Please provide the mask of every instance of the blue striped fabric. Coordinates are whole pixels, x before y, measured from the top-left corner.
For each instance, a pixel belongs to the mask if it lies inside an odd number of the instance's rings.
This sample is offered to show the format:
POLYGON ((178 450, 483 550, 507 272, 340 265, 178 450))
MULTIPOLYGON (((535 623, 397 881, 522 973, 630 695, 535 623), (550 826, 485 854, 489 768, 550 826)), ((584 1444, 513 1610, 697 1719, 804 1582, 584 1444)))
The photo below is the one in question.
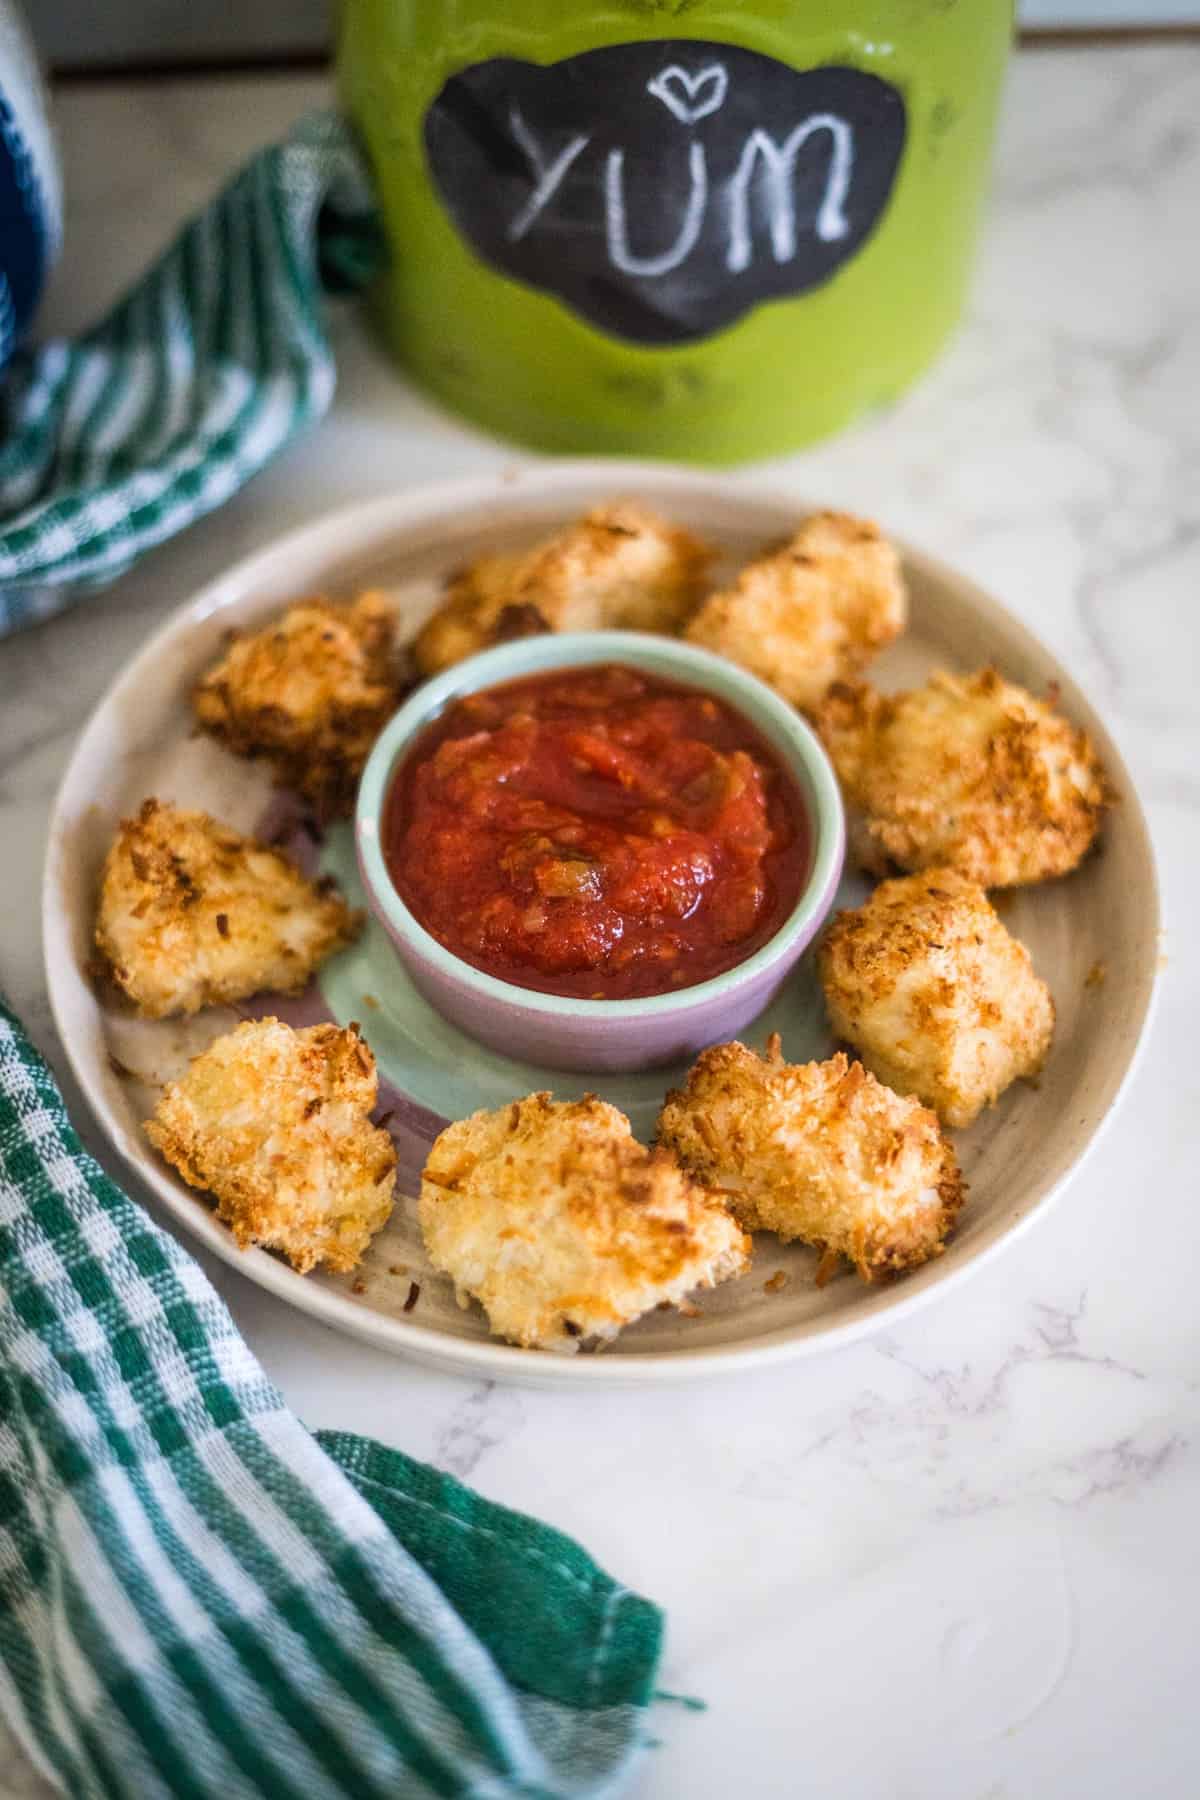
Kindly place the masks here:
POLYGON ((143 554, 234 494, 299 428, 328 409, 336 372, 322 317, 324 293, 360 288, 381 263, 382 238, 369 180, 344 121, 331 112, 305 119, 288 140, 259 154, 181 235, 102 322, 76 341, 52 341, 17 355, 0 378, 0 635, 68 605, 83 585, 111 581, 143 554))
POLYGON ((30 325, 59 248, 61 236, 61 181, 45 92, 32 43, 16 0, 0 0, 0 365, 6 363, 30 325))

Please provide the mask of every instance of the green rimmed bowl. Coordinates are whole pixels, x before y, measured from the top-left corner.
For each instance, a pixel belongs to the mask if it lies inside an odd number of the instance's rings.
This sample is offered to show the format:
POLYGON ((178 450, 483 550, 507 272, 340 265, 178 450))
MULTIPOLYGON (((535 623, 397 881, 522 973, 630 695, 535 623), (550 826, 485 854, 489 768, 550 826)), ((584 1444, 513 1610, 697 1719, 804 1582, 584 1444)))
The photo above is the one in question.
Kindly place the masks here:
POLYGON ((555 1069, 602 1072, 639 1070, 674 1061, 734 1036, 761 1013, 820 928, 832 906, 842 869, 845 844, 844 814, 836 780, 818 739, 796 712, 755 676, 700 648, 648 634, 612 631, 540 636, 500 646, 460 663, 421 687, 394 716, 375 746, 360 784, 355 827, 359 866, 368 901, 421 994, 441 1015, 480 1042, 507 1055, 555 1069), (387 870, 382 843, 383 812, 395 773, 419 736, 446 708, 464 696, 523 677, 600 664, 624 665, 705 692, 735 709, 761 733, 799 788, 806 807, 813 849, 800 898, 776 933, 742 962, 716 977, 667 994, 627 1000, 587 1000, 528 989, 491 976, 452 953, 424 928, 401 899, 387 870))

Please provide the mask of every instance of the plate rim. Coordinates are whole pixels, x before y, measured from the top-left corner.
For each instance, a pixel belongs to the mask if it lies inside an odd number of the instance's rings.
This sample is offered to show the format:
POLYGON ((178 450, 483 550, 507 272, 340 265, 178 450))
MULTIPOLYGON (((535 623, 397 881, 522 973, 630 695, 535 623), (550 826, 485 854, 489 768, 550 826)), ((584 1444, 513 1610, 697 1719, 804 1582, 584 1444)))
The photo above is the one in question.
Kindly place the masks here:
MULTIPOLYGON (((1070 1166, 1029 1195, 1021 1212, 960 1265, 948 1268, 937 1258, 899 1286, 883 1286, 852 1317, 836 1323, 781 1327, 748 1343, 623 1353, 618 1357, 539 1354, 492 1339, 462 1338, 375 1311, 336 1290, 317 1286, 262 1248, 241 1251, 213 1212, 134 1143, 111 1107, 93 1057, 68 1020, 72 976, 100 1018, 100 1009, 77 963, 58 889, 66 804, 105 716, 172 641, 226 606, 251 596, 280 561, 332 559, 454 512, 529 498, 552 499, 556 490, 592 485, 611 490, 638 485, 660 498, 683 494, 803 515, 818 508, 779 483, 624 458, 565 459, 415 485, 340 507, 274 537, 216 575, 172 610, 98 697, 74 743, 51 804, 41 887, 43 964, 53 1024, 72 1076, 110 1145, 177 1224, 239 1273, 320 1323, 383 1349, 453 1373, 536 1387, 629 1388, 719 1378, 833 1351, 875 1333, 956 1287, 1025 1234, 1083 1169, 1106 1133, 1136 1074, 1149 1036, 1160 989, 1154 960, 1139 971, 1139 1009, 1127 1058, 1096 1127, 1070 1166)), ((1060 660, 1020 618, 963 572, 888 532, 906 563, 966 594, 977 615, 1061 670, 1060 660)), ((1158 945, 1162 929, 1161 893, 1152 834, 1120 747, 1101 718, 1104 757, 1122 789, 1122 813, 1141 841, 1151 944, 1158 945)), ((1096 710, 1064 668, 1062 687, 1092 715, 1096 710)))

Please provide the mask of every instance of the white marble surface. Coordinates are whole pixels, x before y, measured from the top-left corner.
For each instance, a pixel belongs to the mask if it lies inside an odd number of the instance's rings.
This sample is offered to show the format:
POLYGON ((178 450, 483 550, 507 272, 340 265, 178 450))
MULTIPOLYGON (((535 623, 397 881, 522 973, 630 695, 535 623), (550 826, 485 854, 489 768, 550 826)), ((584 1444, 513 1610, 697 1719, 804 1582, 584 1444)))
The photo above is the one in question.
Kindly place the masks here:
MULTIPOLYGON (((308 1423, 369 1431, 573 1532, 620 1577, 663 1603, 670 1619, 663 1685, 707 1701, 704 1714, 663 1706, 637 1790, 643 1800, 808 1793, 868 1800, 1023 1800, 1024 1796, 1177 1797, 1200 1790, 1196 1723, 1200 1370, 1197 1294, 1200 953, 1190 919, 1200 872, 1200 250, 1200 47, 1027 53, 1016 62, 1008 96, 993 205, 968 324, 938 370, 893 414, 767 472, 805 496, 861 508, 967 569, 1031 622, 1076 673, 1111 720, 1149 807, 1171 916, 1157 1020, 1140 1072, 1099 1156, 1040 1225, 977 1277, 886 1337, 822 1360, 699 1391, 566 1397, 445 1379, 353 1345, 298 1317, 223 1266, 209 1269, 261 1359, 308 1423)), ((0 648, 0 978, 53 1058, 39 954, 38 887, 48 805, 74 735, 111 677, 153 624, 226 562, 336 502, 422 478, 505 465, 514 452, 468 432, 406 391, 347 312, 336 325, 343 377, 334 415, 226 509, 150 560, 115 591, 0 648)), ((318 80, 263 79, 72 91, 60 102, 67 161, 68 251, 49 321, 70 328, 91 315, 238 158, 325 94, 318 80)), ((0 1792, 22 1780, 0 1745, 0 1792)))

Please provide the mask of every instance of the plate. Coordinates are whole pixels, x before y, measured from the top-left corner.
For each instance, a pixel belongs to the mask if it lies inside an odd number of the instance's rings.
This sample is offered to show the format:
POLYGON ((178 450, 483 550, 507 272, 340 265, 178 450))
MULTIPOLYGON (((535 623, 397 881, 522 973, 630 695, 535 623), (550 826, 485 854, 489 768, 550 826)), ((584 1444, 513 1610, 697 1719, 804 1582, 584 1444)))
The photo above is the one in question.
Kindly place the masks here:
MULTIPOLYGON (((304 1311, 376 1345, 460 1372, 539 1385, 614 1386, 692 1380, 825 1350, 887 1324, 965 1277, 1033 1221, 1095 1143, 1128 1078, 1150 1009, 1158 957, 1158 900, 1150 839, 1132 783, 1102 722, 1050 653, 994 600, 949 567, 901 545, 911 599, 911 628, 871 669, 881 687, 909 686, 934 666, 968 669, 989 662, 1036 692, 1058 684, 1065 712, 1090 732, 1119 795, 1097 851, 1068 879, 1001 897, 1003 916, 1052 988, 1059 1018, 1053 1052, 1038 1084, 1016 1086, 955 1141, 971 1192, 946 1253, 896 1284, 869 1288, 851 1273, 817 1288, 815 1253, 760 1234, 752 1271, 700 1298, 698 1317, 655 1311, 601 1353, 563 1357, 519 1350, 491 1338, 479 1308, 458 1309, 448 1281, 432 1273, 423 1254, 412 1195, 425 1146, 443 1119, 546 1085, 564 1096, 580 1090, 570 1077, 506 1063, 447 1025, 416 996, 378 928, 335 961, 301 1001, 255 1004, 297 1022, 317 1017, 358 1018, 380 1061, 407 1194, 355 1273, 302 1277, 270 1252, 239 1250, 208 1204, 155 1157, 140 1130, 161 1085, 238 1016, 219 1008, 190 1021, 136 1021, 103 1008, 86 976, 100 864, 117 822, 149 794, 204 809, 242 829, 259 829, 273 804, 266 774, 192 733, 187 693, 231 626, 254 627, 300 593, 350 594, 370 584, 395 593, 406 627, 416 630, 435 602, 441 576, 487 549, 516 547, 614 494, 635 495, 718 542, 732 565, 793 528, 803 505, 727 478, 608 460, 547 465, 496 478, 418 489, 335 513, 242 562, 177 611, 116 681, 85 727, 56 798, 44 877, 45 956, 53 1014, 75 1076, 112 1144, 180 1224, 244 1274, 304 1311)), ((829 1053, 809 957, 749 1040, 778 1024, 792 1060, 829 1053)), ((595 1082, 646 1134, 671 1071, 595 1082)), ((338 827, 313 854, 356 886, 348 834, 338 827)), ((849 882, 844 902, 866 890, 849 882)))

